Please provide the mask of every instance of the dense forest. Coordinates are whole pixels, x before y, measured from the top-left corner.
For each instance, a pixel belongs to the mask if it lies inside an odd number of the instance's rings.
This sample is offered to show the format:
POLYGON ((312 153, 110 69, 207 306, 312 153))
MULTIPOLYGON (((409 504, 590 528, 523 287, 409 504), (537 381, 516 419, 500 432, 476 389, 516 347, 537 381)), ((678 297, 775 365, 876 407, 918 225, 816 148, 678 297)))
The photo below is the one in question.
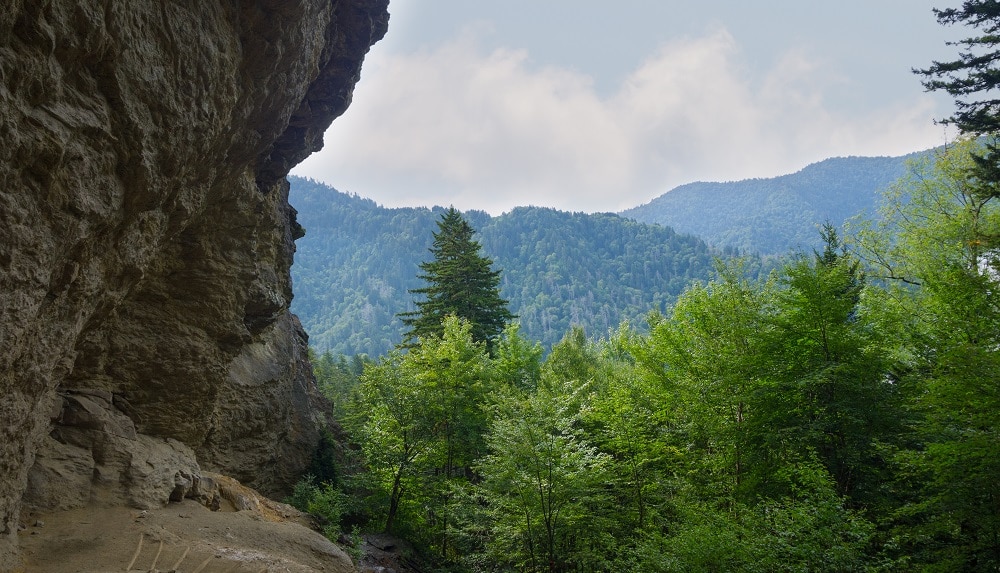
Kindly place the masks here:
POLYGON ((745 251, 766 254, 781 254, 793 249, 808 250, 819 245, 817 225, 827 220, 838 227, 850 217, 873 209, 880 191, 904 174, 907 163, 931 152, 923 152, 900 157, 860 157, 832 158, 808 166, 796 173, 772 178, 719 183, 697 182, 677 187, 646 204, 621 212, 623 216, 671 227, 680 232, 693 234, 714 246, 735 248, 745 251))
POLYGON ((775 271, 763 277, 733 260, 718 266, 711 280, 689 284, 671 306, 654 309, 643 331, 627 323, 601 337, 571 327, 549 353, 513 325, 490 348, 473 340, 470 323, 450 316, 439 334, 371 361, 323 355, 315 364, 323 390, 333 399, 352 448, 334 472, 322 464, 296 490, 295 503, 327 517, 331 534, 351 526, 396 533, 412 541, 433 570, 488 571, 798 572, 803 571, 997 571, 1000 565, 1000 451, 997 432, 1000 409, 1000 306, 996 289, 1000 224, 997 194, 973 176, 972 142, 964 141, 918 163, 882 196, 879 219, 854 219, 845 231, 826 224, 818 229, 819 247, 811 253, 790 254, 775 271))
MULTIPOLYGON (((447 314, 440 326, 376 359, 323 354, 314 361, 317 378, 338 414, 348 447, 320 449, 312 475, 301 480, 291 501, 325 520, 328 535, 363 529, 393 533, 412 542, 425 570, 465 572, 965 572, 1000 571, 1000 205, 1000 105, 991 96, 1000 85, 1000 8, 990 0, 966 0, 961 7, 934 11, 942 24, 964 23, 974 28, 955 61, 935 62, 921 71, 925 87, 954 95, 958 111, 944 122, 958 126, 962 139, 910 161, 905 173, 879 193, 877 212, 839 224, 814 220, 817 248, 789 252, 770 273, 744 258, 718 259, 710 279, 688 283, 669 306, 651 305, 643 329, 629 320, 602 334, 570 326, 549 352, 514 322, 483 337, 461 313, 447 314)), ((502 316, 498 277, 482 268, 479 248, 455 213, 439 223, 433 263, 421 266, 429 283, 461 285, 465 270, 479 269, 478 293, 464 298, 502 316), (444 249, 447 227, 460 239, 444 249)), ((647 279, 657 271, 627 264, 615 272, 647 279)), ((601 243, 581 243, 573 257, 615 241, 607 229, 601 243)), ((473 227, 487 228, 492 219, 473 212, 473 227)), ((624 241, 604 254, 629 248, 624 241)))
MULTIPOLYGON (((695 183, 678 188, 648 203, 617 215, 570 213, 544 208, 522 207, 495 218, 478 211, 465 213, 488 254, 503 273, 502 293, 520 319, 524 334, 550 348, 572 326, 582 326, 587 333, 604 334, 624 320, 643 325, 643 316, 652 309, 664 310, 690 281, 708 279, 713 259, 746 252, 764 257, 752 266, 763 273, 773 267, 772 258, 795 249, 807 252, 821 243, 817 230, 824 221, 838 226, 857 213, 873 212, 879 192, 904 173, 908 162, 928 156, 930 151, 897 158, 832 158, 787 176, 727 183, 695 183)), ((296 296, 292 306, 310 334, 313 348, 338 354, 381 355, 400 342, 403 328, 397 314, 414 310, 411 290, 421 288, 417 266, 426 259, 434 223, 444 208, 384 208, 370 200, 339 192, 316 181, 291 177, 291 200, 307 233, 297 244, 296 263, 292 270, 296 296)))
MULTIPOLYGON (((691 281, 708 279, 714 257, 736 252, 713 252, 703 241, 656 225, 643 224, 611 214, 584 214, 529 207, 516 209, 496 218, 482 212, 464 213, 496 269, 502 270, 500 290, 527 336, 551 348, 573 324, 591 333, 607 333, 625 319, 639 324, 649 310, 664 310, 691 281)), ((420 288, 419 265, 428 258, 435 222, 446 210, 417 208, 389 209, 307 179, 291 178, 291 200, 307 233, 297 241, 296 262, 292 270, 295 293, 292 309, 302 320, 315 350, 337 354, 379 356, 401 342, 403 326, 396 315, 413 310, 415 296, 408 291, 420 288)))

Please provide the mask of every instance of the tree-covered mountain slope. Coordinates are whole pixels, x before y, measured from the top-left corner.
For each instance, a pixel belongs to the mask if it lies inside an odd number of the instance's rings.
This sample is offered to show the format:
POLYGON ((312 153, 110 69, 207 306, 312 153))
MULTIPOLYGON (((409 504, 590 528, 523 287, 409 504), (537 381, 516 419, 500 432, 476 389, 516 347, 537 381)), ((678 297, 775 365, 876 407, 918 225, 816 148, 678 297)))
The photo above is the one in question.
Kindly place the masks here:
MULTIPOLYGON (((523 334, 548 346, 561 339, 572 325, 579 325, 597 337, 626 319, 639 321, 646 313, 672 302, 689 282, 709 277, 713 254, 705 242, 657 225, 648 225, 611 214, 584 214, 529 207, 519 208, 496 218, 475 210, 464 214, 495 268, 501 269, 501 295, 510 301, 510 310, 519 316, 523 334)), ((291 306, 310 335, 310 343, 316 350, 347 354, 381 354, 401 341, 403 328, 396 314, 414 309, 412 290, 423 286, 418 265, 430 257, 428 250, 443 208, 383 208, 370 200, 342 193, 315 181, 292 177, 290 202, 299 210, 298 219, 307 232, 299 241, 292 271, 295 297, 291 306)))
POLYGON ((712 245, 765 254, 779 254, 798 249, 807 251, 820 245, 818 226, 828 221, 838 228, 846 219, 873 207, 880 191, 905 173, 907 162, 925 152, 898 157, 857 157, 833 158, 812 164, 793 174, 770 178, 717 183, 699 182, 679 186, 646 204, 623 211, 621 215, 641 222, 658 224, 698 236, 712 245))

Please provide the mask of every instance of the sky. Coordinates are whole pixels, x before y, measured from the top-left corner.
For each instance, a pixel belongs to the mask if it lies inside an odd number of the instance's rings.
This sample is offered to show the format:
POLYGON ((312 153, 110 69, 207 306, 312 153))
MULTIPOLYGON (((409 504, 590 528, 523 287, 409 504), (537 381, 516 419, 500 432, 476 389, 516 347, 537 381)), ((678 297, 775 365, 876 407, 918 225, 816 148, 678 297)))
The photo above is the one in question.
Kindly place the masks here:
POLYGON ((944 42, 967 36, 967 29, 939 26, 931 9, 958 6, 957 0, 614 0, 391 0, 388 34, 367 55, 351 106, 325 133, 325 146, 293 170, 292 174, 309 177, 389 207, 449 205, 461 210, 478 209, 497 215, 519 206, 542 206, 577 212, 614 212, 645 203, 677 186, 696 181, 728 181, 787 174, 828 157, 901 155, 947 143, 955 135, 933 121, 952 114, 953 102, 945 94, 927 93, 911 69, 954 58, 958 51, 944 42))

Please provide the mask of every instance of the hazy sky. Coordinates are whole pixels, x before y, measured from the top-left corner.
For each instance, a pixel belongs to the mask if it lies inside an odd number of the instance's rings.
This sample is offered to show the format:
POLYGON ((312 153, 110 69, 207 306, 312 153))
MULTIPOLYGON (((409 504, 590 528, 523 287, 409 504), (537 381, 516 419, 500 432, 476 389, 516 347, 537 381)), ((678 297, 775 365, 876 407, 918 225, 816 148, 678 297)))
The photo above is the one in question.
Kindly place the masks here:
POLYGON ((930 8, 958 6, 958 0, 685 0, 391 0, 389 34, 367 55, 351 108, 327 131, 325 148, 292 171, 390 206, 448 206, 499 213, 521 205, 549 206, 570 211, 615 211, 644 203, 678 185, 694 181, 721 181, 786 174, 826 157, 852 155, 899 155, 939 145, 954 135, 932 121, 952 113, 950 98, 925 92, 911 68, 954 57, 957 51, 943 42, 967 36, 967 29, 938 26, 930 8))

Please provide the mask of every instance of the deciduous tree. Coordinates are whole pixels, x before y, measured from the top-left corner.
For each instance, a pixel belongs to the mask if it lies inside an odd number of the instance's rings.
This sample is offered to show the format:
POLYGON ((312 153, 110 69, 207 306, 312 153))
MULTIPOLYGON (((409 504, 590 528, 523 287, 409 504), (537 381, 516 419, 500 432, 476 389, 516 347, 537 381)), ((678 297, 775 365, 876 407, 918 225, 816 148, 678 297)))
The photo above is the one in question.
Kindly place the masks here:
POLYGON ((604 528, 599 526, 602 512, 602 484, 609 478, 610 458, 591 445, 578 427, 580 416, 579 403, 586 399, 588 386, 569 381, 554 381, 527 395, 516 392, 507 395, 498 403, 487 440, 489 451, 478 466, 483 479, 479 487, 486 507, 487 525, 490 531, 486 551, 491 562, 530 572, 579 570, 602 570, 594 564, 594 545, 601 545, 604 528))
POLYGON ((898 433, 898 392, 890 377, 889 345, 883 343, 880 333, 868 316, 863 300, 866 280, 858 259, 842 249, 836 230, 828 223, 820 231, 826 246, 811 257, 800 256, 786 265, 780 276, 780 287, 776 292, 773 343, 769 345, 775 365, 772 384, 768 392, 770 405, 761 411, 771 426, 785 434, 798 459, 805 458, 810 451, 815 453, 833 478, 837 495, 846 496, 856 507, 873 503, 887 462, 878 454, 881 443, 898 433))
POLYGON ((933 163, 915 165, 915 173, 887 200, 881 224, 860 235, 869 258, 907 281, 897 296, 910 318, 908 344, 913 357, 899 382, 915 387, 913 408, 915 415, 913 446, 900 456, 907 481, 900 486, 912 491, 911 501, 898 514, 897 539, 907 558, 931 571, 983 571, 1000 569, 1000 461, 1000 377, 1000 291, 997 287, 998 251, 983 244, 983 237, 1000 236, 1000 199, 978 193, 976 182, 969 179, 972 141, 962 141, 933 163), (878 240, 875 228, 892 238, 878 240))

